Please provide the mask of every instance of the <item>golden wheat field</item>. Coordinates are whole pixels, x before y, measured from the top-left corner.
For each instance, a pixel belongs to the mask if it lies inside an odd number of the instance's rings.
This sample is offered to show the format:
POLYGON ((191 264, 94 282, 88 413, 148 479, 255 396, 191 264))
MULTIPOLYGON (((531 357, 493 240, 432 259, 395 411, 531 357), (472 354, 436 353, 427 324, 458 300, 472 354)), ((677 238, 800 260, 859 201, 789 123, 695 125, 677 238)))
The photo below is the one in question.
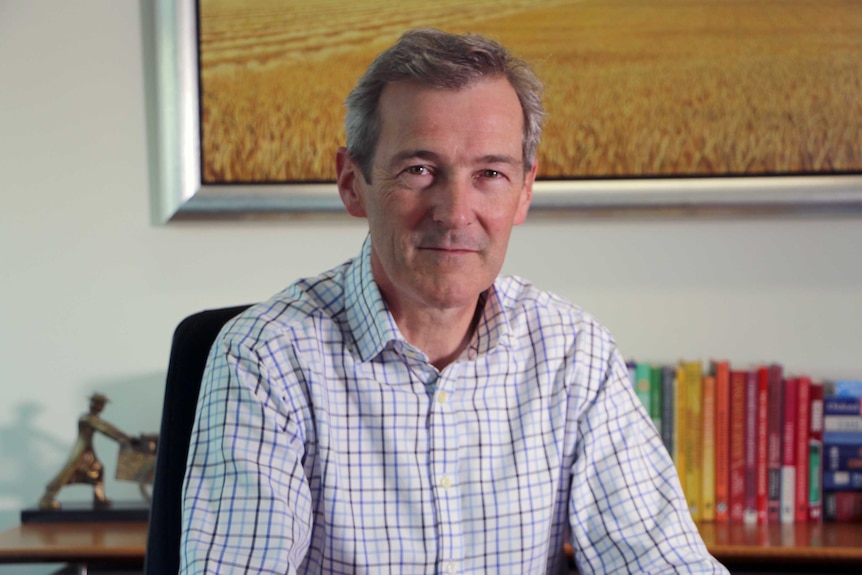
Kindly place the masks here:
POLYGON ((203 180, 208 183, 321 181, 334 179, 334 150, 343 143, 343 99, 371 59, 408 28, 428 25, 455 32, 468 31, 489 34, 532 63, 546 87, 545 101, 548 117, 539 156, 541 178, 558 178, 844 172, 862 172, 862 3, 857 0, 646 0, 641 1, 561 0, 400 1, 354 0, 281 1, 277 0, 200 0, 203 180))

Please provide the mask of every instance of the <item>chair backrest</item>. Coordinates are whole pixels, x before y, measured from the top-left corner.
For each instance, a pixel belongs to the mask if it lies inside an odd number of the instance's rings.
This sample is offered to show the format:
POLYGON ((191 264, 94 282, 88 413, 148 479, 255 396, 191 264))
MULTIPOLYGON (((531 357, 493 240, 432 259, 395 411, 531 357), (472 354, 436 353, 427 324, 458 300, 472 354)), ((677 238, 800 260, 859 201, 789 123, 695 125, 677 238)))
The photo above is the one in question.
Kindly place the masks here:
POLYGON ((164 575, 178 573, 181 529, 181 508, 182 488, 190 439, 202 377, 210 348, 222 327, 231 319, 250 306, 240 306, 202 311, 185 318, 176 328, 173 337, 166 382, 149 521, 144 571, 147 575, 164 575))

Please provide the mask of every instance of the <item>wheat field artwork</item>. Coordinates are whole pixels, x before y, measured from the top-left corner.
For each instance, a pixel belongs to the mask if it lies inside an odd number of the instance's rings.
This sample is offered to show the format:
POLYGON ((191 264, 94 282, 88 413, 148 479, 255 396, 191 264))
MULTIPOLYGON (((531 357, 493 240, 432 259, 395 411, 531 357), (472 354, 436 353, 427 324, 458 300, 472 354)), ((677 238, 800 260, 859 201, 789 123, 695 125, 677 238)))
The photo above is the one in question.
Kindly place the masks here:
POLYGON ((858 0, 578 0, 562 1, 520 0, 398 0, 199 0, 202 176, 204 183, 264 183, 317 182, 334 180, 334 151, 343 141, 343 100, 365 67, 406 29, 421 26, 490 35, 532 63, 546 87, 545 102, 549 114, 539 156, 542 179, 847 173, 862 173, 862 3, 858 0))

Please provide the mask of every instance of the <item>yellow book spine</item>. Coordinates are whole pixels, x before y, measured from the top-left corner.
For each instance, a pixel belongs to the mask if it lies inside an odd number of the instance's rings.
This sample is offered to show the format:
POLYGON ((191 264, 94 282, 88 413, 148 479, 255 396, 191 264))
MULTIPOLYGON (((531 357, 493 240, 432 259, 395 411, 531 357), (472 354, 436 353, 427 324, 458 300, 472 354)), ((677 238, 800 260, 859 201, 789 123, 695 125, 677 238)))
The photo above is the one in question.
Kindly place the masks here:
POLYGON ((685 422, 685 433, 682 438, 686 464, 685 471, 685 492, 692 518, 696 521, 700 521, 702 516, 702 485, 703 481, 702 464, 702 372, 701 361, 682 361, 680 365, 684 381, 686 401, 684 414, 685 422))

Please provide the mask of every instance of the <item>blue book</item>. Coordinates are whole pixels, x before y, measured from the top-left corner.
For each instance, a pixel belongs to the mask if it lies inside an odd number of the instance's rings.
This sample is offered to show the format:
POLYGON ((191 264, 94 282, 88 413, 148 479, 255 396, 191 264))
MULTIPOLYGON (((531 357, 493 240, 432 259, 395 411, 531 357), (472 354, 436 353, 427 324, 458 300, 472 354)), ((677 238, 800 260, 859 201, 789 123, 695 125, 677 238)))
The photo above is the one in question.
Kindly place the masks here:
POLYGON ((833 415, 824 416, 823 426, 824 432, 840 432, 845 431, 862 432, 862 416, 856 415, 833 415))
POLYGON ((862 445, 862 431, 824 431, 823 438, 823 443, 826 444, 851 445, 862 445))
POLYGON ((862 397, 862 380, 842 380, 833 382, 834 390, 834 395, 844 397, 855 397, 857 398, 862 397))
POLYGON ((862 490, 862 470, 858 471, 824 471, 823 478, 822 487, 824 491, 853 490, 862 490))
POLYGON ((824 415, 862 415, 862 402, 859 397, 836 396, 824 397, 824 415))
POLYGON ((823 469, 826 471, 843 471, 858 470, 862 471, 862 445, 823 444, 823 469))

